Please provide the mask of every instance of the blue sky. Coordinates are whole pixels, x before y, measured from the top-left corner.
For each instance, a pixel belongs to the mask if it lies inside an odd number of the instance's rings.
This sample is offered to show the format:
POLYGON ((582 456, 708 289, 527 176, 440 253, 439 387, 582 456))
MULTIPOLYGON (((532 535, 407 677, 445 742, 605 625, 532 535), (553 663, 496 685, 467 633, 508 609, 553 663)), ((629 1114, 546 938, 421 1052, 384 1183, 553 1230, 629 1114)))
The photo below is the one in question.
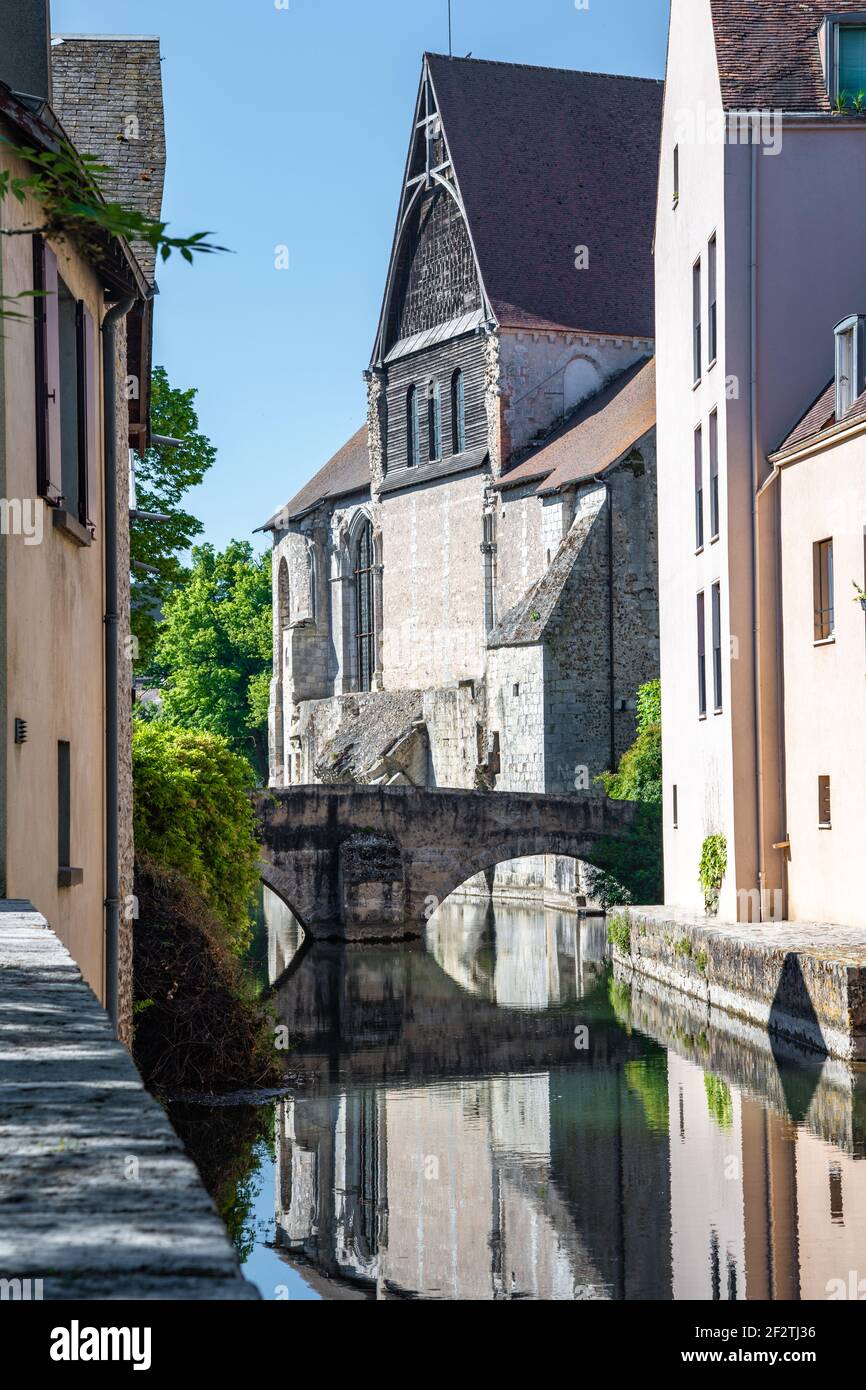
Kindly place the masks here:
MULTIPOLYGON (((169 151, 164 213, 178 232, 209 230, 235 254, 201 261, 192 269, 177 259, 160 271, 155 354, 176 386, 197 386, 201 426, 218 447, 218 462, 190 504, 204 522, 206 538, 221 546, 233 537, 247 538, 312 475, 364 420, 363 380, 375 334, 423 51, 447 51, 447 0, 288 0, 289 9, 277 9, 275 0, 52 0, 54 32, 161 35, 169 151), (289 247, 289 270, 275 269, 275 247, 289 247)), ((454 50, 456 55, 663 77, 668 0, 589 0, 587 9, 570 0, 453 0, 454 50)))

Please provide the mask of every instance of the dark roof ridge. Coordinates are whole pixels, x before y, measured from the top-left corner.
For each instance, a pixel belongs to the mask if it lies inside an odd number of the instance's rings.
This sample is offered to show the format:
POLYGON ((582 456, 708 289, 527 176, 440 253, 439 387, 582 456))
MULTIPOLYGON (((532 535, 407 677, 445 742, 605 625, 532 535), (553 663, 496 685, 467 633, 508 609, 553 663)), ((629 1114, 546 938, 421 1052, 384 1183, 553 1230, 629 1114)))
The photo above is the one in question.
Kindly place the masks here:
POLYGON ((456 55, 450 55, 429 51, 424 54, 425 59, 434 58, 449 62, 468 62, 523 70, 605 78, 618 81, 644 82, 660 86, 664 85, 664 78, 652 78, 626 74, 620 74, 583 69, 513 62, 507 60, 487 59, 456 55))

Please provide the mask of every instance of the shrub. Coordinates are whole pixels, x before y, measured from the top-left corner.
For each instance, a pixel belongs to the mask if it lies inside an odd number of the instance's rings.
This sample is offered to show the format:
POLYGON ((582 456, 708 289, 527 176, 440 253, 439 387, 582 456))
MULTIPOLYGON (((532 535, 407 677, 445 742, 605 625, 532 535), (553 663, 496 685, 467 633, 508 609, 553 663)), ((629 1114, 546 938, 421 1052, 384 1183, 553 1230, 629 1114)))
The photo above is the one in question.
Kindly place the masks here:
POLYGON ((623 955, 631 955, 631 923, 628 913, 616 913, 610 919, 608 925, 608 941, 623 955))
POLYGON ((720 892, 727 868, 727 846, 726 837, 722 834, 713 834, 704 839, 699 869, 699 880, 704 893, 705 909, 708 915, 714 915, 718 912, 720 892))
POLYGON ((247 794, 251 778, 250 764, 231 750, 226 740, 216 735, 187 731, 160 721, 135 724, 133 739, 134 829, 137 856, 179 874, 198 893, 226 933, 227 943, 236 954, 242 954, 251 940, 250 915, 258 880, 254 813, 247 794))
POLYGON ((606 910, 614 905, 661 902, 663 898, 662 817, 661 685, 657 679, 640 687, 637 694, 637 734, 634 742, 622 757, 617 772, 605 772, 597 779, 611 799, 642 802, 635 827, 625 840, 603 840, 599 846, 599 862, 586 870, 590 895, 606 910))
POLYGON ((284 1075, 274 1045, 272 1024, 256 997, 256 991, 227 942, 224 926, 212 915, 207 904, 183 876, 139 854, 136 866, 136 891, 139 901, 139 917, 135 925, 133 975, 135 1006, 134 1056, 148 1086, 159 1091, 216 1093, 279 1084, 284 1075))

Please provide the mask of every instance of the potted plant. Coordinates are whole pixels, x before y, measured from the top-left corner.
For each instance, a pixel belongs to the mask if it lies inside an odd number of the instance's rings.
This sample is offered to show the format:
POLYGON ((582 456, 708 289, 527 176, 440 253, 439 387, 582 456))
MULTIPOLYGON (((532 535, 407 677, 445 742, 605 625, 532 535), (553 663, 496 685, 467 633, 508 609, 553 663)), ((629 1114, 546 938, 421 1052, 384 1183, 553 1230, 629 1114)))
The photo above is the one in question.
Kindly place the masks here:
POLYGON ((849 93, 846 91, 840 91, 835 98, 833 105, 832 112, 835 115, 842 115, 847 114, 849 105, 849 93))
POLYGON ((857 581, 853 581, 853 586, 855 589, 855 597, 854 602, 859 603, 862 608, 866 611, 866 590, 861 588, 857 581))

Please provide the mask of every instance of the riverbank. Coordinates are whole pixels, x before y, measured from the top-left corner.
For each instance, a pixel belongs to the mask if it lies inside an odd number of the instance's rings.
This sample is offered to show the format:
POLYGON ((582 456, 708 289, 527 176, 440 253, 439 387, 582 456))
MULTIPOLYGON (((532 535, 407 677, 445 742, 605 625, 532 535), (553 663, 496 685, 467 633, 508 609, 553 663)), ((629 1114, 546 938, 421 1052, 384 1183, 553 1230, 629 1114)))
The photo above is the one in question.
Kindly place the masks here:
POLYGON ((258 1298, 257 1290, 242 1277, 236 1253, 195 1169, 158 1103, 149 1095, 126 1049, 115 1039, 108 1018, 66 950, 30 903, 0 903, 0 1278, 21 1282, 24 1297, 58 1299, 238 1300, 258 1298))
POLYGON ((866 1061, 866 932, 857 928, 800 923, 728 923, 662 907, 636 907, 611 915, 613 959, 621 972, 636 972, 702 1001, 705 1005, 747 1020, 817 1052, 852 1062, 866 1061))

